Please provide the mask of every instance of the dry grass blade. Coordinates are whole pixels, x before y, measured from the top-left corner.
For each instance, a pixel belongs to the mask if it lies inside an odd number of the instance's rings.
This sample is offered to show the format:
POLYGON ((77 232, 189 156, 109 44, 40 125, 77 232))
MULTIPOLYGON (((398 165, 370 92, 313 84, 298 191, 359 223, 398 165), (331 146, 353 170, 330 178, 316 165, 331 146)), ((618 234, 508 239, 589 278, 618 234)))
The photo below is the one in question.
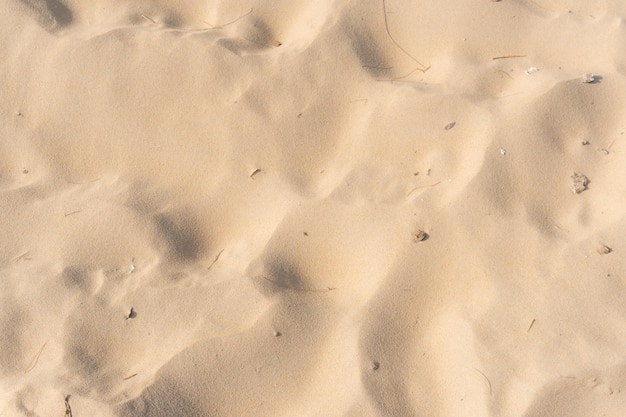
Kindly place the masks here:
POLYGON ((407 198, 411 196, 412 193, 420 189, 432 187, 436 186, 442 183, 439 181, 433 184, 430 184, 416 187, 409 191, 406 196, 407 198))
POLYGON ((224 27, 235 23, 244 17, 252 13, 254 8, 250 8, 248 12, 241 15, 235 19, 226 23, 215 26, 212 25, 207 22, 204 22, 210 27, 207 29, 203 29, 206 30, 210 30, 219 29, 224 27))
POLYGON ((387 15, 386 1, 382 0, 383 6, 383 12, 386 32, 391 40, 399 49, 421 67, 419 67, 413 70, 408 74, 398 78, 394 78, 393 80, 401 79, 407 77, 416 71, 420 71, 424 73, 430 68, 430 66, 426 67, 425 65, 420 62, 400 45, 394 38, 390 33, 387 15))
POLYGON ((489 393, 491 397, 493 394, 491 381, 489 379, 483 372, 476 368, 473 369, 475 370, 482 375, 488 384, 489 389, 489 393))
POLYGON ((34 358, 24 372, 26 374, 30 372, 36 366, 39 359, 43 351, 46 346, 47 342, 42 345, 42 346, 35 356, 34 358))

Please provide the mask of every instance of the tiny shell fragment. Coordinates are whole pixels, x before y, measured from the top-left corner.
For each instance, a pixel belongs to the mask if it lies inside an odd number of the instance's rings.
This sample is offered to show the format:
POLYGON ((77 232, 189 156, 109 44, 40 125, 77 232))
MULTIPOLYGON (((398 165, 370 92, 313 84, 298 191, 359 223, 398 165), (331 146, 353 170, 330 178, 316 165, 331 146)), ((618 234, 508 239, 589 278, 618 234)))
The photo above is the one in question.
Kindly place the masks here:
POLYGON ((531 67, 529 68, 525 71, 527 75, 529 75, 535 72, 539 71, 539 69, 535 67, 531 67))
POLYGON ((583 83, 592 83, 595 81, 595 77, 594 74, 590 73, 587 73, 583 75, 582 80, 583 83))
POLYGON ((570 188, 574 193, 578 194, 586 190, 589 182, 588 178, 584 175, 578 173, 574 173, 571 177, 572 181, 573 181, 570 187, 570 188))
POLYGON ((444 126, 445 131, 446 130, 449 130, 453 128, 456 124, 456 122, 452 121, 454 122, 451 122, 444 126))
POLYGON ((282 45, 282 42, 278 41, 279 40, 274 40, 272 43, 272 44, 274 47, 278 47, 282 45))
POLYGON ((608 254, 612 252, 612 249, 609 247, 603 244, 601 244, 598 248, 598 253, 603 254, 608 254))

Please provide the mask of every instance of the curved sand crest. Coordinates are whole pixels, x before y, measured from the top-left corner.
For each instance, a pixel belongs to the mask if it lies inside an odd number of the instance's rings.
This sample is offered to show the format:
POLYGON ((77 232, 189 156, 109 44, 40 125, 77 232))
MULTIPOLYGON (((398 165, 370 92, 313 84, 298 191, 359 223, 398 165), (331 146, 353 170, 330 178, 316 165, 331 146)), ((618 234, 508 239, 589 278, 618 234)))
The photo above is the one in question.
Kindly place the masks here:
POLYGON ((303 2, 243 3, 24 0, 8 2, 1 20, 4 95, 0 149, 1 265, 0 329, 3 335, 0 360, 0 415, 51 415, 63 413, 66 395, 74 416, 249 415, 518 415, 619 413, 623 408, 623 260, 619 255, 624 233, 623 174, 624 7, 621 2, 508 1, 473 4, 417 4, 388 0, 384 4, 329 1, 311 6, 303 2), (589 177, 588 189, 577 195, 569 189, 574 171, 589 177), (596 72, 597 83, 582 84, 581 75, 596 72), (424 229, 430 238, 415 243, 413 234, 424 229))

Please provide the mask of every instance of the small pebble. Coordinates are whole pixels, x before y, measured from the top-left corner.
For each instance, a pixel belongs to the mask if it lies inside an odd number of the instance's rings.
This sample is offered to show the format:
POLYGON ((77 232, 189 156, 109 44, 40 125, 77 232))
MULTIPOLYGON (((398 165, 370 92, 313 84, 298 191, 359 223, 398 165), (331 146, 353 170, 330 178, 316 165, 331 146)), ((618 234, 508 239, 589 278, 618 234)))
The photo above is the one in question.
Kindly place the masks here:
POLYGON ((570 188, 574 193, 579 194, 586 190, 589 182, 588 178, 584 175, 578 173, 574 173, 571 177, 572 181, 573 181, 571 185, 570 184, 570 188))
POLYGON ((414 232, 413 237, 414 242, 421 242, 427 239, 429 236, 425 231, 421 230, 416 230, 418 231, 414 232))

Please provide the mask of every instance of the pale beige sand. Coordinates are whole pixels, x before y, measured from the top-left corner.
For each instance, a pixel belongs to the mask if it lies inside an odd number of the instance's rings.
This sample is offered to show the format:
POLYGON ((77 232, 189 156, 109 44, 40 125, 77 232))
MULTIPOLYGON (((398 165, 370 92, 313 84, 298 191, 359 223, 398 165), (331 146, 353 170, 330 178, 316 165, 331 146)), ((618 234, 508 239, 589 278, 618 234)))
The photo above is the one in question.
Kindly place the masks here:
POLYGON ((0 11, 0 86, 0 416, 113 416, 521 416, 624 416, 626 405, 626 2, 619 0, 386 1, 387 33, 382 1, 322 0, 318 1, 2 0, 0 11), (588 177, 587 189, 577 194, 570 189, 574 172, 588 177), (594 83, 582 83, 584 73, 599 74, 594 83), (418 229, 429 234, 426 240, 415 242, 418 229))

